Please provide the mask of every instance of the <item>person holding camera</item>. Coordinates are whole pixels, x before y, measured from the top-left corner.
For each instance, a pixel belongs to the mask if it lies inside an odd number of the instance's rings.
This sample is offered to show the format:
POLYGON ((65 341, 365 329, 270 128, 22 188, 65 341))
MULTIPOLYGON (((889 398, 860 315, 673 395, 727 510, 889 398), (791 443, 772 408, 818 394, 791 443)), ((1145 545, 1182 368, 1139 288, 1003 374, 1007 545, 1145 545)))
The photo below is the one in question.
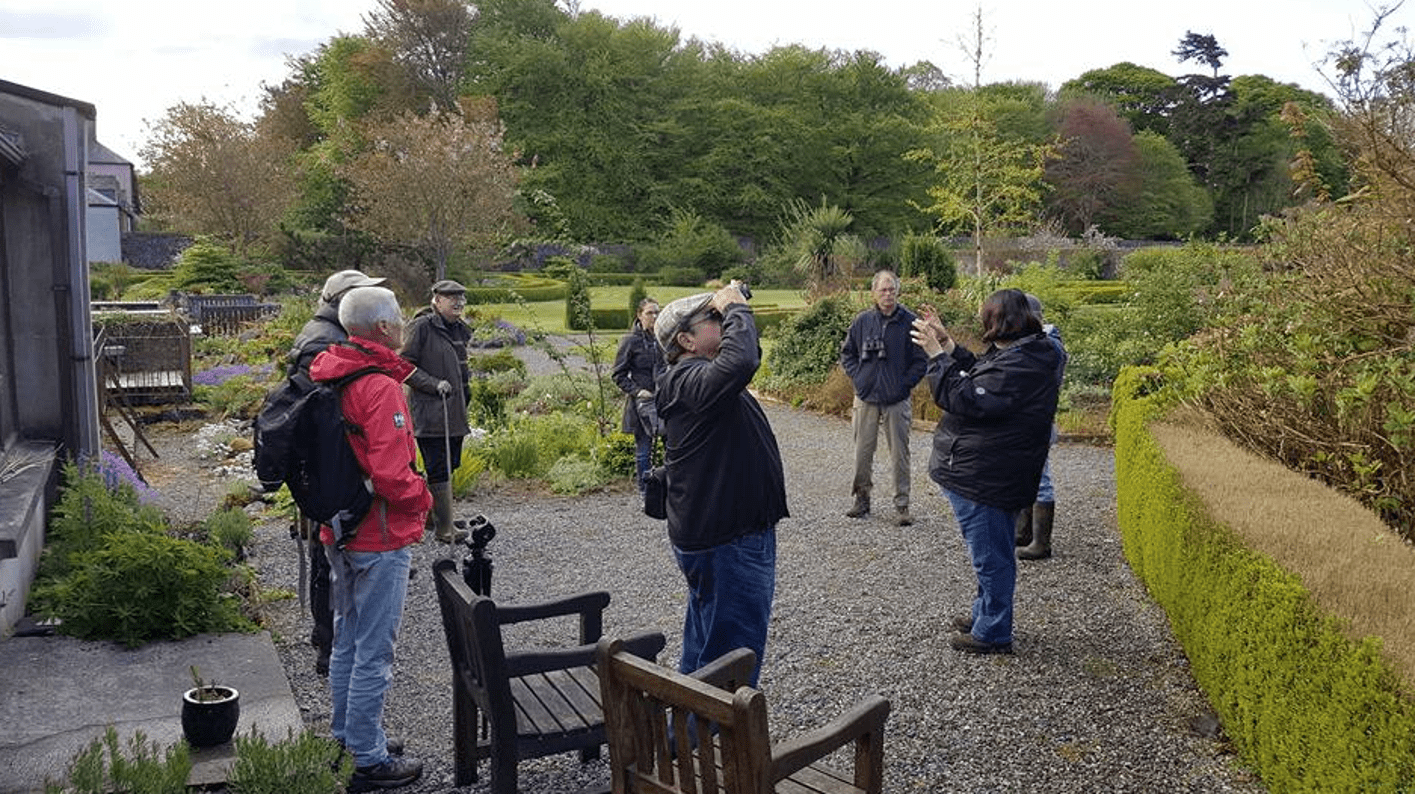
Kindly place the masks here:
POLYGON ((855 502, 845 515, 860 519, 870 514, 873 463, 880 427, 884 427, 886 444, 893 467, 895 523, 901 527, 913 524, 909 506, 911 484, 909 438, 912 421, 911 390, 924 377, 927 361, 921 350, 910 341, 910 330, 917 316, 899 304, 900 280, 891 270, 880 270, 874 276, 871 289, 875 306, 855 316, 841 348, 840 363, 854 385, 852 424, 855 446, 855 460, 852 493, 855 502))
POLYGON ((654 325, 659 313, 659 303, 653 299, 646 297, 639 302, 632 329, 620 341, 611 375, 614 382, 626 396, 621 422, 622 431, 634 435, 636 450, 636 483, 641 494, 644 490, 644 475, 649 469, 654 441, 659 432, 659 423, 653 401, 656 378, 665 368, 663 353, 654 335, 654 325))
POLYGON ((950 624, 957 632, 950 640, 951 647, 967 653, 1012 653, 1013 604, 1017 567, 1013 534, 1019 511, 1031 508, 1036 498, 1059 394, 1059 354, 1021 290, 1003 289, 990 295, 981 306, 980 318, 987 350, 978 356, 955 342, 931 306, 921 306, 922 317, 913 323, 913 340, 928 356, 927 375, 933 399, 944 412, 935 431, 929 471, 952 507, 969 552, 979 587, 969 614, 956 617, 950 624))
POLYGON ((734 648, 747 647, 757 654, 757 663, 749 683, 756 687, 764 655, 776 579, 776 524, 788 515, 782 463, 776 439, 762 408, 747 389, 762 360, 755 319, 739 284, 735 281, 715 292, 671 301, 658 316, 653 328, 669 366, 658 378, 655 400, 665 437, 667 527, 675 558, 688 587, 680 672, 691 673, 734 648))

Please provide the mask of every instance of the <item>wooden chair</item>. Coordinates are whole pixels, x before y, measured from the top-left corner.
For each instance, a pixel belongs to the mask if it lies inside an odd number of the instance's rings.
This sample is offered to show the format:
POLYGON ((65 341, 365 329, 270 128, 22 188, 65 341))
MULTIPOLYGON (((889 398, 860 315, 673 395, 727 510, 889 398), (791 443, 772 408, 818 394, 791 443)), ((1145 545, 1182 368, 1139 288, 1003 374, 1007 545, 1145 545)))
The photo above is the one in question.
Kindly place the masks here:
MULTIPOLYGON (((499 605, 474 593, 460 577, 455 559, 443 559, 434 564, 434 577, 453 670, 453 730, 456 785, 460 787, 476 782, 478 761, 489 758, 492 794, 516 794, 518 761, 579 749, 583 762, 596 758, 606 737, 600 701, 600 686, 593 668, 596 642, 602 633, 602 614, 611 599, 607 592, 593 592, 549 602, 511 606, 499 605), (573 615, 579 615, 579 647, 506 651, 501 636, 502 625, 573 615)), ((643 633, 624 643, 627 651, 653 660, 666 644, 663 634, 643 633)))
POLYGON ((760 691, 744 685, 755 663, 754 653, 741 648, 689 677, 632 656, 621 641, 605 639, 598 644, 598 666, 609 741, 613 794, 878 794, 882 791, 884 726, 891 704, 879 695, 868 697, 838 719, 799 738, 773 746, 769 739, 765 697, 760 691), (846 776, 817 762, 853 743, 853 776, 846 776))

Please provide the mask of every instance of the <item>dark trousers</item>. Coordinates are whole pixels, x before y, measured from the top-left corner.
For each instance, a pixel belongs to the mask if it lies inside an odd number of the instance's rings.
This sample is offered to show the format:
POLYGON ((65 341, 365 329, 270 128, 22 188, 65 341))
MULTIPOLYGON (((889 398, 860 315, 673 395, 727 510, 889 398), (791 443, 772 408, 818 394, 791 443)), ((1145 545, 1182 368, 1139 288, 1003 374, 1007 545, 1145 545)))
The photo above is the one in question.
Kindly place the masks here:
POLYGON ((315 646, 323 657, 327 658, 333 641, 333 615, 330 603, 330 568, 324 545, 320 542, 318 525, 311 521, 301 518, 307 523, 309 532, 307 544, 309 552, 309 606, 313 624, 310 643, 315 646))

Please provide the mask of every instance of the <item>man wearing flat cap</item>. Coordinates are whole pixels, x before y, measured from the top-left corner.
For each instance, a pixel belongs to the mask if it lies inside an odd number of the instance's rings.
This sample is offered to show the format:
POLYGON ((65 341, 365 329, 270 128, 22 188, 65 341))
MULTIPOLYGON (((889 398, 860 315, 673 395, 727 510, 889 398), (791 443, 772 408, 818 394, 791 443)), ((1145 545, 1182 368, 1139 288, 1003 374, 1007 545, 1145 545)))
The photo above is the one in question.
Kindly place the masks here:
MULTIPOLYGON (((342 270, 328 277, 321 288, 319 305, 314 316, 303 326, 287 356, 287 376, 308 378, 310 364, 317 355, 333 344, 347 340, 348 334, 339 320, 338 312, 342 298, 354 289, 382 285, 386 279, 368 276, 357 270, 342 270)), ((333 613, 330 606, 330 570, 325 551, 314 522, 301 516, 299 526, 300 536, 308 542, 310 564, 309 605, 314 624, 310 641, 316 650, 316 673, 327 676, 333 639, 333 613)))
POLYGON ((430 305, 421 309, 406 327, 400 355, 417 368, 406 380, 413 425, 433 499, 433 511, 430 518, 438 541, 451 544, 466 536, 466 532, 454 526, 451 474, 459 466, 464 437, 469 433, 468 412, 470 393, 467 347, 472 333, 461 317, 465 306, 465 286, 453 280, 445 279, 433 284, 430 305))
POLYGON ((776 578, 776 524, 788 515, 782 464, 777 442, 762 408, 746 389, 761 362, 755 318, 736 282, 716 291, 669 302, 655 321, 655 333, 669 366, 657 379, 656 406, 664 430, 667 477, 667 527, 675 558, 688 587, 680 672, 691 673, 730 650, 746 646, 758 655, 749 683, 756 686, 764 654, 776 578))

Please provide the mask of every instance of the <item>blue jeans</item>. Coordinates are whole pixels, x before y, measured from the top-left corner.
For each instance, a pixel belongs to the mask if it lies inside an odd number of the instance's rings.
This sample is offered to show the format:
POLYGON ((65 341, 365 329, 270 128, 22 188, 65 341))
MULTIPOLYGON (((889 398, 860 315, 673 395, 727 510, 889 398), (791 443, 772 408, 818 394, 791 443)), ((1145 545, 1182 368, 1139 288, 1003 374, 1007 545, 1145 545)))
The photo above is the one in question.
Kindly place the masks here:
POLYGON ((644 475, 650 468, 654 437, 636 438, 636 474, 635 481, 641 494, 644 490, 644 475))
POLYGON ((940 489, 951 503, 969 552, 978 582, 977 594, 972 605, 972 636, 981 641, 991 643, 1012 643, 1013 604, 1016 582, 1015 531, 1016 511, 1010 511, 973 502, 946 489, 940 489))
POLYGON ((334 613, 334 641, 329 674, 332 708, 332 735, 353 754, 357 768, 375 765, 387 761, 386 738, 382 725, 384 696, 391 682, 395 643, 401 622, 411 559, 411 547, 385 552, 353 552, 326 545, 331 567, 331 603, 334 613))
POLYGON ((764 657, 767 632, 774 594, 776 559, 776 536, 774 527, 764 532, 742 536, 733 541, 703 550, 687 551, 674 547, 676 561, 685 578, 689 592, 684 624, 683 653, 679 669, 684 674, 692 673, 730 651, 746 646, 757 654, 757 662, 749 683, 756 687, 764 657))
MULTIPOLYGON (((1055 496, 1051 478, 1049 452, 1041 474, 1036 502, 1055 503, 1055 496)), ((1053 425, 1049 444, 1054 444, 1058 436, 1058 428, 1053 425)))

